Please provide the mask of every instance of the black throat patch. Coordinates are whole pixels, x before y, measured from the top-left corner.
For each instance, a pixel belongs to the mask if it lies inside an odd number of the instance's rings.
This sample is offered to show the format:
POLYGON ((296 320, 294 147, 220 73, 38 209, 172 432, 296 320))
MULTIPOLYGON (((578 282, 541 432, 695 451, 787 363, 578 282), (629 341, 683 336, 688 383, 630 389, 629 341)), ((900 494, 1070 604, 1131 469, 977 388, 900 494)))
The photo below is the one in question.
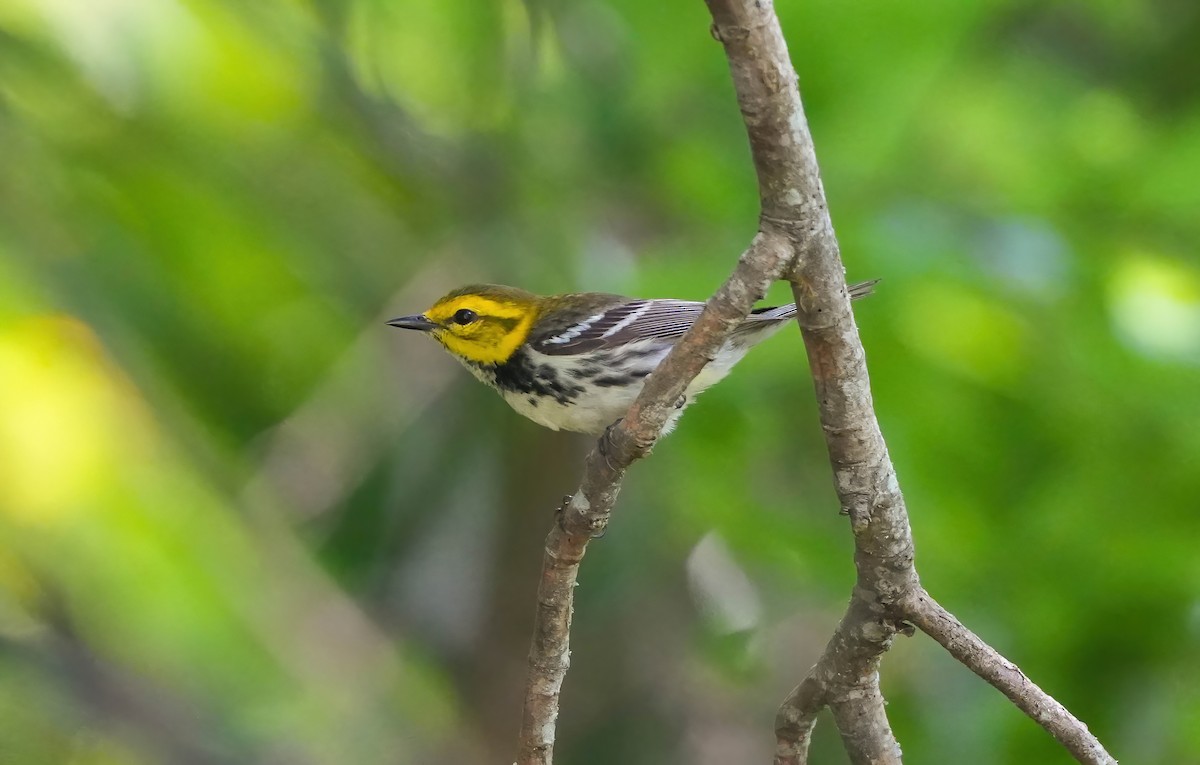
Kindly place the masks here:
POLYGON ((584 391, 583 387, 560 372, 550 365, 536 361, 528 349, 522 346, 503 364, 479 364, 470 362, 497 390, 514 392, 534 396, 552 398, 560 404, 568 404, 577 398, 584 391))

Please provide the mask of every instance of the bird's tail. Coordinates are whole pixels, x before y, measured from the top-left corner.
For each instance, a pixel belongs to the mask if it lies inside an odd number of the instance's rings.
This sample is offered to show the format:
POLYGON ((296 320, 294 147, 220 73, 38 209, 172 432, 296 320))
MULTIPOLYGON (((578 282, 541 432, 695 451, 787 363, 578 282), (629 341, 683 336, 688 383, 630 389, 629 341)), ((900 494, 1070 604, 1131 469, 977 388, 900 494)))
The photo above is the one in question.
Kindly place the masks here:
POLYGON ((875 285, 881 280, 879 278, 857 283, 848 287, 848 293, 851 300, 859 299, 867 296, 873 293, 875 285))
MULTIPOLYGON (((750 314, 750 320, 776 321, 790 319, 796 315, 795 303, 782 306, 757 309, 750 314)), ((856 300, 872 294, 879 279, 868 280, 848 286, 848 293, 851 300, 856 300)))

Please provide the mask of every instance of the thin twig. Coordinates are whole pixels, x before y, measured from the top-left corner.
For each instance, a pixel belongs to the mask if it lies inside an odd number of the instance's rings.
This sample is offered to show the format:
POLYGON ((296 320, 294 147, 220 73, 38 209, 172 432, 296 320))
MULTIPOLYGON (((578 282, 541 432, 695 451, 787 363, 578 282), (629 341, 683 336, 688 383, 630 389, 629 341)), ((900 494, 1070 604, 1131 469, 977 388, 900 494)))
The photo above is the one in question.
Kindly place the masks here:
POLYGON ((806 762, 808 749, 819 712, 826 706, 825 688, 821 683, 811 677, 807 677, 795 687, 780 707, 776 717, 775 732, 777 740, 777 747, 774 761, 775 765, 799 765, 806 762))
POLYGON ((923 590, 917 590, 904 604, 905 613, 914 624, 946 649, 951 655, 1010 699, 1018 708, 1044 728, 1068 750, 1079 762, 1097 765, 1116 765, 1117 761, 1107 752, 1088 727, 1026 676, 1021 669, 1002 655, 967 628, 923 590))

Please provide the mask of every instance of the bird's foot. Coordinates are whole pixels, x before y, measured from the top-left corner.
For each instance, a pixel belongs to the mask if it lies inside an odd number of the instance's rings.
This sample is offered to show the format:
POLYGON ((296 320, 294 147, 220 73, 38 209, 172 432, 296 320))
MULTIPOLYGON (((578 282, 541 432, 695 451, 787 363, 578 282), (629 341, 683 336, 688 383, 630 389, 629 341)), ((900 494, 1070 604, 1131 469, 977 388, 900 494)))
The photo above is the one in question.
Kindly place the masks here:
POLYGON ((621 423, 623 418, 620 418, 615 421, 606 427, 602 435, 598 441, 597 447, 600 454, 604 459, 605 463, 609 470, 615 472, 617 469, 610 460, 611 451, 614 447, 613 440, 614 429, 621 423))

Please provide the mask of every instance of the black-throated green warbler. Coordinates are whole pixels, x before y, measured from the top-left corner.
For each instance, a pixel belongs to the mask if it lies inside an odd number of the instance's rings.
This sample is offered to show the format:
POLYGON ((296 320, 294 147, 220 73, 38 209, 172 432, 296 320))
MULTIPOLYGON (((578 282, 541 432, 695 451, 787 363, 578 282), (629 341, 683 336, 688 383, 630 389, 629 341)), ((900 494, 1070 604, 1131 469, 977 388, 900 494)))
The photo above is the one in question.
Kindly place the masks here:
MULTIPOLYGON (((613 294, 581 293, 544 297, 514 288, 496 285, 470 285, 447 294, 422 314, 400 317, 387 322, 390 326, 427 332, 483 382, 496 390, 517 412, 546 427, 598 435, 625 413, 642 388, 644 381, 699 316, 704 303, 669 299, 633 299, 613 294)), ((683 408, 697 395, 723 378, 750 348, 776 332, 796 313, 794 303, 785 306, 756 309, 738 326, 716 356, 690 384, 663 432, 670 431, 683 408)), ((875 282, 863 282, 848 288, 851 299, 869 295, 875 282)))

